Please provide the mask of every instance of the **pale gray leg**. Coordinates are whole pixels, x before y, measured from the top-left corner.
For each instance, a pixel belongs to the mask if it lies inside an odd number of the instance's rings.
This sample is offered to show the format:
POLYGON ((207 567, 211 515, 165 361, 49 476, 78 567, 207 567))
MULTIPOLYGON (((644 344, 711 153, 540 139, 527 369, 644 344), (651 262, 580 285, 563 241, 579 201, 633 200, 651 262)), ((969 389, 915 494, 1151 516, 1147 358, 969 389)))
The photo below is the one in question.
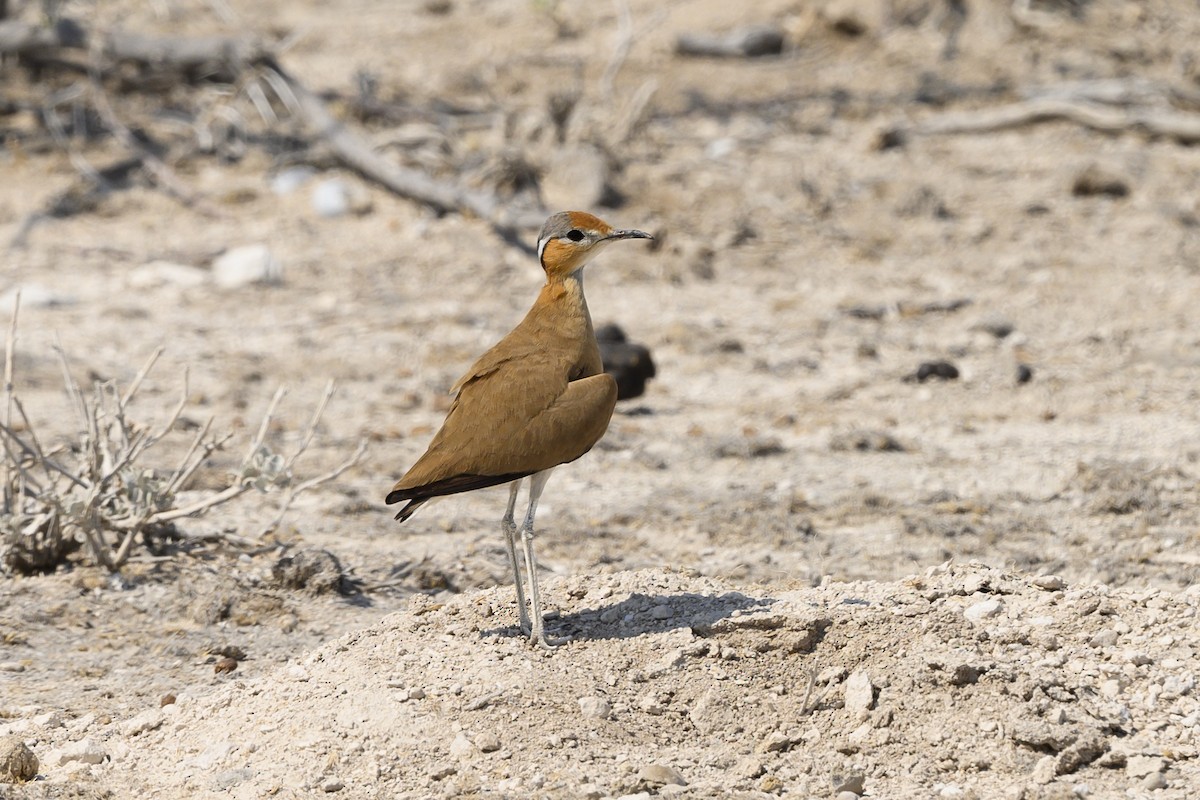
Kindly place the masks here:
POLYGON ((502 526, 510 562, 513 571, 519 615, 520 630, 525 635, 531 635, 531 627, 519 564, 515 546, 517 531, 514 514, 519 489, 523 479, 519 479, 510 483, 510 495, 506 512, 502 520, 502 526))
POLYGON ((528 510, 521 531, 532 606, 532 629, 530 635, 531 642, 546 649, 550 649, 565 642, 549 640, 544 632, 544 623, 538 581, 536 559, 534 553, 534 520, 537 504, 550 474, 551 470, 545 470, 530 477, 529 503, 528 510))

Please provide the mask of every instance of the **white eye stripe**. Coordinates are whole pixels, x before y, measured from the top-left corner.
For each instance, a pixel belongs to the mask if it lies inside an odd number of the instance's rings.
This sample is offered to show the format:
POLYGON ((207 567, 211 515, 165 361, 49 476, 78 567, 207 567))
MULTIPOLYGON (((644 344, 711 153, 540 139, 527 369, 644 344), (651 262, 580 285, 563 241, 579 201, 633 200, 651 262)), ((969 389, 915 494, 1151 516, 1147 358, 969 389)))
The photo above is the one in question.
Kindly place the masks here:
POLYGON ((540 239, 537 246, 537 254, 540 261, 543 256, 544 250, 550 238, 551 237, 545 237, 547 238, 540 239))

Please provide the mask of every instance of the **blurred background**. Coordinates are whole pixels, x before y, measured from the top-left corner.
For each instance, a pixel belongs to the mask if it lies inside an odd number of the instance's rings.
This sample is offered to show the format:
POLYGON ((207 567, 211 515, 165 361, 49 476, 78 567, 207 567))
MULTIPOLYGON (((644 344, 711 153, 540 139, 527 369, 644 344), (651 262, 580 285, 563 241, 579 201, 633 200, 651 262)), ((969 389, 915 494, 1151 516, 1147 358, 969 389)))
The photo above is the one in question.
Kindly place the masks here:
MULTIPOLYGON (((154 351, 164 348, 127 412, 145 427, 170 422, 187 373, 184 409, 140 467, 170 473, 211 416, 213 433, 232 434, 166 502, 181 509, 248 481, 244 456, 278 387, 288 387, 262 437, 274 455, 297 452, 329 380, 338 385, 289 484, 332 474, 366 441, 365 455, 276 514, 287 480, 137 535, 126 552, 125 582, 199 572, 179 603, 219 585, 236 597, 279 581, 279 560, 305 550, 332 554, 338 587, 356 586, 384 608, 414 591, 456 591, 508 581, 501 531, 502 489, 433 504, 401 528, 381 500, 442 422, 453 381, 524 314, 542 281, 532 244, 548 212, 576 208, 656 234, 655 248, 611 250, 587 270, 592 315, 648 349, 658 370, 642 395, 622 402, 605 439, 588 457, 555 473, 539 514, 545 569, 566 575, 668 564, 740 581, 785 584, 900 577, 952 558, 1118 584, 1183 585, 1199 575, 1200 357, 1200 14, 1185 0, 795 0, 752 3, 429 0, 418 2, 9 2, 0 4, 0 289, 6 318, 22 292, 13 381, 28 419, 7 418, 68 461, 80 451, 80 427, 55 346, 87 396, 95 380, 129 387, 154 351)), ((87 548, 61 553, 41 568, 75 575, 97 559, 87 548)))

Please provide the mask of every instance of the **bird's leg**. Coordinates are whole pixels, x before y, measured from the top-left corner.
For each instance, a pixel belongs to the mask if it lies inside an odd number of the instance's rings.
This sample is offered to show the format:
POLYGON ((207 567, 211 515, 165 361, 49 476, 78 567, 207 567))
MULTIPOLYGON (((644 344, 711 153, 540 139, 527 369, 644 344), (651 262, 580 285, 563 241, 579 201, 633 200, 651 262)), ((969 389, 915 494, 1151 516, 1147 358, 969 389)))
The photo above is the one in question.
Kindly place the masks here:
POLYGON ((546 637, 538 581, 536 559, 534 553, 534 519, 538 501, 550 474, 550 470, 545 470, 533 475, 530 480, 529 507, 521 531, 532 606, 532 629, 530 633, 530 641, 546 650, 565 643, 565 640, 551 640, 546 637))
POLYGON ((530 623, 516 549, 517 528, 514 514, 521 478, 510 483, 510 495, 506 512, 502 520, 502 527, 511 566, 513 571, 519 615, 519 623, 522 634, 529 636, 532 629, 530 623))

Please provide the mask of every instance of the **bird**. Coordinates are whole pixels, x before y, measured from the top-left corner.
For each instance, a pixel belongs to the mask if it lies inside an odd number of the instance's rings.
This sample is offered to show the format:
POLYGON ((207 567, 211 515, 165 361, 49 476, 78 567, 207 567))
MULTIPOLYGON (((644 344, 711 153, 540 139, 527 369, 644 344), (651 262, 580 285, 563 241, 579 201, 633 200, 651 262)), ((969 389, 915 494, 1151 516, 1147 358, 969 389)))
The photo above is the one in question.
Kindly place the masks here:
POLYGON ((615 378, 605 373, 584 292, 583 269, 602 250, 615 241, 653 238, 648 232, 615 228, 588 212, 568 211, 550 215, 539 233, 536 252, 546 280, 524 320, 479 358, 451 388, 454 399, 444 422, 421 457, 402 475, 386 498, 387 505, 408 501, 394 517, 402 523, 433 498, 508 483, 509 497, 501 525, 515 581, 520 630, 535 645, 548 650, 566 642, 549 639, 545 632, 534 547, 534 521, 538 503, 552 470, 581 457, 591 449, 607 430, 619 394, 615 378), (519 529, 514 515, 522 482, 528 483, 528 506, 519 529), (521 540, 529 592, 527 604, 516 547, 518 535, 521 540))

